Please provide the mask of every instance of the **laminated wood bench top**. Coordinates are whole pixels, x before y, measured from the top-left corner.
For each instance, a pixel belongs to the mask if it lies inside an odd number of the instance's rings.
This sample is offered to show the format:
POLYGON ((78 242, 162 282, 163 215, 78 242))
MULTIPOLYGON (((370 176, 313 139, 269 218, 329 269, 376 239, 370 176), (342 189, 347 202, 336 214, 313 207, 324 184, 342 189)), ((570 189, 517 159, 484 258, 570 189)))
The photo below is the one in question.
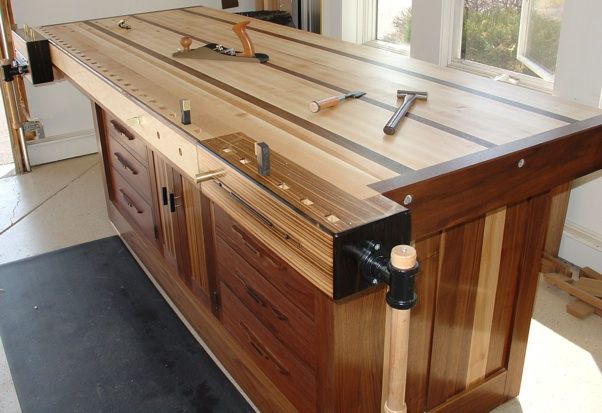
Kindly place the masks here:
POLYGON ((333 222, 331 211, 298 203, 279 192, 289 190, 261 180, 256 176, 247 176, 334 233, 399 212, 406 195, 412 195, 412 203, 407 205, 412 211, 414 236, 422 236, 509 203, 520 200, 602 167, 602 112, 548 95, 451 69, 432 65, 387 51, 344 42, 253 19, 247 30, 257 52, 269 54, 269 63, 262 64, 173 58, 183 34, 193 38, 192 49, 213 42, 240 49, 240 44, 231 26, 248 18, 204 7, 193 7, 42 27, 39 31, 49 38, 54 53, 62 53, 77 62, 185 136, 231 165, 237 163, 220 152, 216 140, 227 138, 266 142, 279 159, 280 169, 294 164, 292 182, 310 188, 332 208, 339 206, 340 223, 333 222), (383 134, 382 128, 401 102, 396 96, 397 89, 427 91, 428 101, 417 101, 392 137, 383 134), (356 90, 366 91, 365 96, 313 114, 308 107, 311 101, 356 90), (179 99, 191 99, 192 125, 180 125, 179 99), (117 23, 125 17, 132 29, 121 29, 117 23), (357 204, 357 210, 343 206, 357 204))

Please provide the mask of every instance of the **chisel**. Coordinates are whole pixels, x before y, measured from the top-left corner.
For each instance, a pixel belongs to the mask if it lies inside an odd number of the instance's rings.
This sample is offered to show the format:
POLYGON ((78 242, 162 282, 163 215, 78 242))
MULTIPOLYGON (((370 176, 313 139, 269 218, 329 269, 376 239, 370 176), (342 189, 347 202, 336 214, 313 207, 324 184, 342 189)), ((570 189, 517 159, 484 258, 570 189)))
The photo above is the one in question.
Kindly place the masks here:
POLYGON ((339 104, 340 102, 349 98, 359 98, 365 95, 367 92, 359 91, 355 91, 342 95, 329 97, 321 100, 313 101, 309 104, 309 108, 311 112, 316 113, 320 111, 321 109, 329 107, 333 107, 339 104))

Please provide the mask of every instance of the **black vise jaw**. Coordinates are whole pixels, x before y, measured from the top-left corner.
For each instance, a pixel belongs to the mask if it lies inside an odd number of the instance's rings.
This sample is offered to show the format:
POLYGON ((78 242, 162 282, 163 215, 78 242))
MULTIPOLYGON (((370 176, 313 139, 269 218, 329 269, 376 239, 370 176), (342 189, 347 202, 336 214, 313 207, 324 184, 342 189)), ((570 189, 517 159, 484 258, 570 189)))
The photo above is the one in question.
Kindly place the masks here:
POLYGON ((373 285, 383 282, 389 285, 389 290, 386 295, 386 301, 389 306, 398 310, 407 310, 413 308, 417 302, 417 297, 414 286, 416 274, 419 272, 419 264, 417 261, 412 268, 403 270, 396 268, 392 266, 388 257, 383 256, 380 250, 380 243, 371 240, 358 254, 360 271, 373 285))
POLYGON ((13 81, 15 76, 20 76, 25 74, 29 72, 29 69, 27 65, 23 64, 16 60, 12 60, 14 61, 2 65, 2 72, 4 81, 8 82, 13 81))

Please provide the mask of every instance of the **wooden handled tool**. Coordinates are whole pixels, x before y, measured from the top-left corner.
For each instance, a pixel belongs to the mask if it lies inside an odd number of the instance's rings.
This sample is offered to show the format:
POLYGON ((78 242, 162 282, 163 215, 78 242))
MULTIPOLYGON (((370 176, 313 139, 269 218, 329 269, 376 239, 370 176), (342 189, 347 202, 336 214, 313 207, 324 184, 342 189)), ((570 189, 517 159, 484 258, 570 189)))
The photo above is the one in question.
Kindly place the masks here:
POLYGON ((186 36, 185 36, 181 38, 180 43, 182 52, 189 52, 192 43, 192 39, 190 37, 186 36))
MULTIPOLYGON (((410 317, 410 308, 404 309, 398 309, 392 306, 388 296, 386 301, 389 303, 388 314, 389 341, 388 346, 388 383, 387 396, 383 408, 384 413, 404 413, 408 410, 405 401, 406 378, 407 372, 410 317)), ((390 259, 390 264, 393 270, 402 271, 412 270, 416 264, 416 251, 413 247, 405 245, 398 245, 392 249, 390 259)), ((407 306, 400 306, 404 308, 407 306)))
POLYGON ((325 108, 337 106, 341 102, 349 98, 359 98, 365 95, 367 92, 359 91, 355 91, 342 95, 334 96, 319 100, 310 102, 309 106, 310 112, 316 113, 325 108))
POLYGON ((402 104, 396 111, 387 123, 383 129, 383 132, 388 135, 392 135, 395 134, 398 125, 402 118, 405 116, 416 99, 426 100, 428 96, 428 92, 424 92, 401 90, 397 90, 397 97, 404 99, 402 104))
POLYGON ((252 43, 246 31, 246 26, 250 24, 250 21, 243 21, 234 25, 231 29, 235 32, 242 44, 243 52, 237 53, 237 56, 248 57, 255 57, 255 51, 252 43))

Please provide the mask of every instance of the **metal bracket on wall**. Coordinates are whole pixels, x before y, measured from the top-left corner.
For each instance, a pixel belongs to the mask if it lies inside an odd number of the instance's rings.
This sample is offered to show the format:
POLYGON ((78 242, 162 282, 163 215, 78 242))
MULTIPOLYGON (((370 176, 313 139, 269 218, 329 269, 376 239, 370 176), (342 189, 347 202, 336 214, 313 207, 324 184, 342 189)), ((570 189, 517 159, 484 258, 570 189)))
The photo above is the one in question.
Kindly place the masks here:
POLYGON ((45 138, 44 128, 42 122, 39 120, 29 120, 31 121, 24 122, 21 127, 26 138, 32 132, 35 136, 34 140, 40 140, 45 138))

